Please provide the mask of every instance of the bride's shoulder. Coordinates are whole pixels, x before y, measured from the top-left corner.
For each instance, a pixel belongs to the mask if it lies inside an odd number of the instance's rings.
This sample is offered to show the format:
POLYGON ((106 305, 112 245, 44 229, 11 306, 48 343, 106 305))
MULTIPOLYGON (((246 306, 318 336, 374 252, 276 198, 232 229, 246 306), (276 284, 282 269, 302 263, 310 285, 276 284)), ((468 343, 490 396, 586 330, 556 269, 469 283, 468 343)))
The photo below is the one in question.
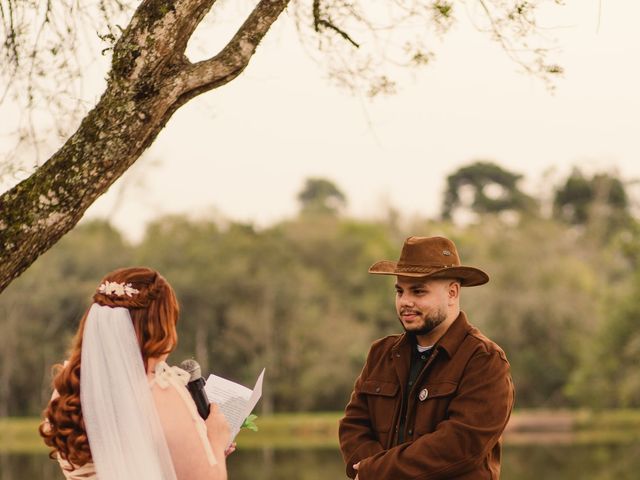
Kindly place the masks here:
POLYGON ((182 411, 190 416, 193 415, 192 409, 196 408, 186 386, 189 380, 189 374, 178 367, 170 366, 165 362, 160 362, 156 365, 154 374, 150 381, 151 390, 160 414, 164 412, 170 412, 175 415, 182 411))

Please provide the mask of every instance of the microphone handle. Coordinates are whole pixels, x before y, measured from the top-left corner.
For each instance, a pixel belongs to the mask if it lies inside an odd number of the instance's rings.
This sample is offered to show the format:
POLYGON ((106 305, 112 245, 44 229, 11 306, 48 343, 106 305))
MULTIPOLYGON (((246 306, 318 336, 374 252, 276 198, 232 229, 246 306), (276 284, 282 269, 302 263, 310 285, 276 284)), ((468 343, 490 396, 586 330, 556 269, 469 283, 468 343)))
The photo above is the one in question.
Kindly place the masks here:
POLYGON ((210 408, 210 403, 208 399, 204 390, 205 381, 201 376, 199 379, 192 381, 187 384, 187 387, 190 392, 199 413, 202 418, 206 420, 209 414, 210 408))

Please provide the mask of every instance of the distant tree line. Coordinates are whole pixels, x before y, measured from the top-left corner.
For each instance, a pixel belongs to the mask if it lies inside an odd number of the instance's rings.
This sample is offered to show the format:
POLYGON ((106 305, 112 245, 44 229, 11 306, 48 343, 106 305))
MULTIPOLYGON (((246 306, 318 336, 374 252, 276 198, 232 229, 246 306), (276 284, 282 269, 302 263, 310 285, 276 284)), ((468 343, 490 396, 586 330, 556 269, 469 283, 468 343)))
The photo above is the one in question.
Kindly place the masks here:
POLYGON ((378 259, 396 259, 402 240, 409 235, 445 235, 455 239, 465 263, 480 266, 492 275, 488 286, 463 290, 462 304, 470 319, 507 350, 517 388, 517 407, 640 407, 640 377, 635 366, 640 355, 640 273, 640 227, 628 195, 629 183, 612 174, 587 175, 577 169, 554 187, 552 199, 536 198, 520 190, 521 176, 490 162, 480 160, 449 175, 440 219, 406 219, 391 209, 376 220, 351 219, 344 214, 347 198, 333 182, 320 178, 308 179, 299 196, 299 215, 263 229, 232 221, 191 220, 178 216, 163 217, 148 226, 143 241, 131 245, 108 222, 85 222, 65 237, 0 295, 0 416, 38 414, 50 396, 50 365, 63 360, 73 332, 101 276, 116 267, 138 264, 155 267, 174 285, 181 304, 178 350, 171 357, 173 364, 193 355, 204 369, 249 385, 264 365, 268 371, 262 403, 262 412, 343 409, 372 339, 399 331, 393 304, 393 279, 369 276, 367 267, 378 259), (552 204, 545 214, 544 201, 552 204))

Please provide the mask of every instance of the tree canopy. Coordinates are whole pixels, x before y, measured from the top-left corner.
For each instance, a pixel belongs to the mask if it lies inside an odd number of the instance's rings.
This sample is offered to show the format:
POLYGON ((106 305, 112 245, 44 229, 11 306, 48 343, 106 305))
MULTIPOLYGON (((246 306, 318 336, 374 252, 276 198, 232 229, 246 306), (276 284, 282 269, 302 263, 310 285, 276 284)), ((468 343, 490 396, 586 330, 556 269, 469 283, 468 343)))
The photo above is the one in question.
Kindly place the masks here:
POLYGON ((620 178, 610 173, 596 173, 590 178, 584 175, 579 169, 575 168, 564 184, 556 191, 554 199, 554 214, 559 218, 567 222, 578 225, 585 225, 591 222, 604 222, 609 227, 613 227, 627 221, 629 217, 629 201, 625 187, 620 178))
POLYGON ((311 214, 337 214, 346 204, 346 198, 343 192, 332 182, 323 178, 308 178, 304 187, 297 196, 301 206, 302 213, 311 214))
POLYGON ((457 209, 466 208, 476 213, 498 213, 508 211, 522 212, 531 211, 535 205, 533 199, 522 191, 518 185, 522 175, 511 172, 493 162, 483 161, 478 161, 462 167, 447 177, 447 186, 443 204, 442 217, 450 220, 457 209), (470 197, 465 203, 464 191, 467 187, 470 191, 470 197))

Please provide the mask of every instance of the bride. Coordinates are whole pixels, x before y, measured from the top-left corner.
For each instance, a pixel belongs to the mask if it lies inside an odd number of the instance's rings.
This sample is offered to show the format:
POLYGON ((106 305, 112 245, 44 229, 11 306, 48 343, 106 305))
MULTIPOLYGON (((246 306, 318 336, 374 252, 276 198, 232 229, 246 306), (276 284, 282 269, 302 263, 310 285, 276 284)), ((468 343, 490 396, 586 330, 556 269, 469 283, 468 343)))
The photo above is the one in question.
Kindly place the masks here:
POLYGON ((226 456, 234 450, 235 444, 229 445, 229 426, 220 411, 213 403, 207 421, 202 420, 185 386, 190 375, 176 367, 169 367, 165 361, 177 342, 176 326, 179 310, 174 291, 166 280, 154 270, 142 267, 118 269, 106 275, 93 296, 93 302, 82 319, 72 345, 69 358, 64 364, 55 366, 53 397, 44 411, 44 419, 39 431, 47 445, 52 448, 51 456, 59 461, 66 479, 123 480, 227 480, 226 456))

